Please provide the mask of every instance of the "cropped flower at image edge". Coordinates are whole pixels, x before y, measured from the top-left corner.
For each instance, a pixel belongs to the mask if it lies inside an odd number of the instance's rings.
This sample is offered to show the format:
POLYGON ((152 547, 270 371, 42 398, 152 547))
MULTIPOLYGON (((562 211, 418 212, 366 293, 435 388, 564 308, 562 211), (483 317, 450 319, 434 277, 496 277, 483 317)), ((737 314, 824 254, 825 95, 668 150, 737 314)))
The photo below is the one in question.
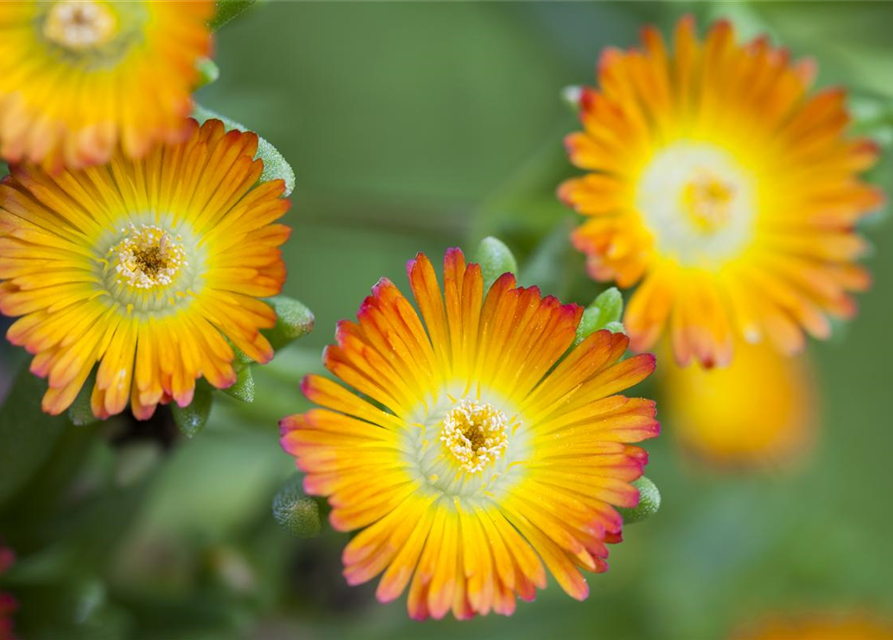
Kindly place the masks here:
POLYGON ((485 294, 479 265, 466 265, 462 252, 452 248, 445 257, 443 292, 431 263, 422 253, 408 265, 410 283, 422 318, 389 280, 381 280, 362 304, 356 322, 342 321, 324 358, 325 366, 349 388, 321 376, 309 375, 302 386, 305 396, 322 407, 282 420, 282 444, 305 473, 305 491, 329 498, 332 526, 341 531, 361 530, 343 550, 344 573, 350 585, 363 583, 383 573, 376 592, 382 603, 396 599, 409 585, 408 608, 411 618, 442 617, 450 610, 460 619, 490 612, 512 614, 517 596, 530 601, 546 583, 546 567, 570 596, 584 600, 589 589, 580 571, 606 571, 607 543, 620 542, 622 521, 614 506, 634 507, 640 496, 630 483, 641 476, 648 453, 632 444, 658 435, 654 401, 617 395, 653 372, 654 356, 641 355, 620 361, 629 343, 625 335, 598 330, 570 352, 583 309, 541 295, 538 289, 517 287, 511 273, 502 275, 485 294))
POLYGON ((180 142, 190 133, 185 120, 192 108, 191 92, 198 79, 196 63, 211 52, 211 34, 207 22, 214 13, 214 2, 197 0, 186 2, 107 1, 48 2, 0 1, 0 154, 6 162, 32 162, 55 174, 63 166, 74 168, 107 162, 119 145, 128 157, 143 157, 155 142, 180 142))
POLYGON ((274 327, 277 317, 270 306, 257 298, 279 294, 286 274, 279 246, 289 237, 289 227, 272 223, 285 214, 290 202, 281 198, 286 185, 280 180, 258 183, 264 163, 255 157, 258 139, 254 133, 226 132, 221 121, 210 120, 200 127, 189 119, 189 138, 185 143, 157 145, 144 160, 132 161, 117 153, 107 165, 51 175, 34 166, 16 165, 0 187, 0 312, 17 318, 6 335, 34 355, 30 370, 49 381, 42 408, 57 415, 72 403, 98 361, 92 400, 93 414, 102 418, 122 412, 130 400, 135 417, 150 418, 159 403, 190 404, 199 376, 221 389, 236 382, 233 344, 258 363, 270 361, 274 351, 259 329, 274 327))

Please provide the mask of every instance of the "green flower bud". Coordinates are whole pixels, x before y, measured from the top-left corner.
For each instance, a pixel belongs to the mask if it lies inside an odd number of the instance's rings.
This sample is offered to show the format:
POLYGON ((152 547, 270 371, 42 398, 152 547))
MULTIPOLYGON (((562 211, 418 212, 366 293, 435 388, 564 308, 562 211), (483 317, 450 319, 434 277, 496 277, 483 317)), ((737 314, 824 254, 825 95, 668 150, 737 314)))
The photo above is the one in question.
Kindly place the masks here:
POLYGON ((212 389, 207 383, 199 382, 196 386, 193 400, 187 407, 181 407, 175 403, 171 404, 174 420, 181 432, 191 439, 204 428, 210 414, 212 402, 212 389))
POLYGON ((632 524, 646 519, 654 514, 660 509, 661 499, 660 493, 656 485, 646 477, 642 476, 632 484, 639 490, 640 498, 638 505, 632 509, 624 508, 618 508, 617 510, 621 515, 625 524, 632 524))

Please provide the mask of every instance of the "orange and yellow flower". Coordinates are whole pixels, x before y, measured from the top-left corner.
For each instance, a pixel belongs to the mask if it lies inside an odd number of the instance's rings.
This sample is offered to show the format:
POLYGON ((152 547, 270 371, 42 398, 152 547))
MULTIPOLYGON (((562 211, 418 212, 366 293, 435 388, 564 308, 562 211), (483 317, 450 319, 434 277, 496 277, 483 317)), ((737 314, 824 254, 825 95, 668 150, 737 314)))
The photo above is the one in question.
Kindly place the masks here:
POLYGON ((774 618, 754 626, 747 631, 734 635, 733 640, 893 640, 893 626, 869 615, 860 613, 840 615, 817 614, 792 618, 774 618))
POLYGON ((719 21, 699 42, 691 17, 679 21, 672 50, 653 27, 644 29, 642 49, 604 51, 598 70, 600 89, 583 89, 579 111, 585 130, 569 136, 565 141, 573 164, 591 173, 561 184, 559 198, 590 219, 573 233, 574 244, 587 255, 590 274, 598 280, 615 280, 623 288, 640 283, 628 305, 625 322, 634 350, 650 349, 667 330, 677 360, 683 365, 694 359, 707 366, 731 363, 736 335, 752 343, 766 339, 787 355, 802 349, 805 331, 821 339, 830 334, 829 316, 848 318, 857 311, 850 292, 866 290, 871 280, 865 270, 853 262, 865 252, 865 242, 855 233, 854 224, 882 203, 882 193, 859 180, 859 174, 875 162, 878 150, 871 141, 844 136, 849 119, 840 88, 810 94, 815 70, 811 61, 792 62, 788 51, 771 46, 765 37, 739 45, 729 22, 719 21))
POLYGON ((671 361, 660 368, 662 406, 672 418, 672 432, 686 450, 709 462, 728 467, 774 467, 785 466, 809 449, 816 426, 818 395, 806 356, 787 358, 767 344, 751 345, 738 341, 734 362, 727 368, 706 370, 700 367, 681 367, 671 361))
POLYGON ((189 131, 186 119, 192 108, 191 91, 198 79, 196 61, 210 53, 211 35, 207 23, 215 8, 212 1, 168 2, 123 2, 83 0, 74 2, 3 1, 0 5, 0 155, 9 163, 30 162, 56 173, 63 165, 72 168, 107 162, 119 144, 129 158, 143 157, 156 141, 181 142, 189 131))
POLYGON ((305 491, 329 498, 332 526, 343 531, 362 529, 343 550, 344 573, 350 585, 366 582, 384 571, 376 592, 380 602, 395 600, 409 584, 408 609, 412 618, 441 617, 451 610, 458 619, 491 612, 512 614, 517 596, 530 601, 546 583, 546 567, 571 597, 585 599, 589 589, 579 570, 606 571, 607 543, 620 541, 622 521, 614 507, 636 506, 639 493, 630 483, 641 476, 648 454, 631 444, 658 435, 653 401, 616 395, 649 375, 654 367, 653 355, 640 355, 621 361, 629 340, 622 334, 598 331, 571 350, 583 309, 541 295, 537 288, 521 288, 507 272, 485 294, 479 265, 467 264, 458 248, 446 252, 442 292, 432 264, 422 253, 408 265, 409 279, 421 316, 391 282, 383 278, 360 307, 356 322, 342 321, 324 357, 325 366, 348 387, 313 374, 304 380, 304 395, 322 407, 282 420, 282 444, 305 473, 305 491))
POLYGON ((283 180, 258 183, 264 163, 255 157, 259 138, 253 133, 226 132, 220 120, 210 120, 200 127, 189 119, 189 138, 184 143, 157 145, 143 160, 133 161, 118 152, 107 165, 51 175, 32 165, 14 166, 0 189, 0 312, 19 318, 8 330, 9 340, 35 354, 30 370, 50 383, 43 401, 44 410, 55 415, 70 405, 99 361, 92 397, 93 414, 101 418, 123 411, 130 399, 135 417, 149 418, 158 404, 174 400, 182 407, 191 402, 197 378, 203 376, 218 389, 235 383, 233 343, 252 359, 264 363, 273 357, 271 345, 258 330, 275 326, 276 316, 270 306, 257 298, 279 294, 286 274, 279 246, 289 237, 289 227, 273 223, 287 211, 283 180))

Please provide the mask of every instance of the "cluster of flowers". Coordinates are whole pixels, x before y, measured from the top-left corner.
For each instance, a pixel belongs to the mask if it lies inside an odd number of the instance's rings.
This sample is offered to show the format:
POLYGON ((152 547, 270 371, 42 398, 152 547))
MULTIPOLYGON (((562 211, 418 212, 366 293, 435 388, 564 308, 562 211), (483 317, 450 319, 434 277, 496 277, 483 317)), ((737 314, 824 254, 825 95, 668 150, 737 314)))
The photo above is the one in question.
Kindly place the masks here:
MULTIPOLYGON (((583 309, 518 285, 508 272, 486 289, 481 269, 453 248, 444 257, 442 285, 430 260, 421 253, 407 265, 415 307, 388 279, 379 281, 353 321, 341 322, 323 363, 345 386, 321 376, 308 376, 302 391, 320 407, 282 420, 282 447, 296 458, 308 493, 329 498, 334 528, 360 531, 344 550, 345 577, 354 585, 381 575, 377 598, 392 601, 408 588, 408 612, 415 618, 513 612, 517 596, 531 601, 550 573, 570 596, 583 600, 589 591, 581 571, 606 571, 607 544, 621 541, 620 507, 635 507, 647 453, 635 444, 659 434, 654 401, 620 395, 654 371, 654 356, 623 354, 653 348, 664 333, 678 365, 728 366, 736 360, 753 361, 750 343, 789 354, 804 348, 804 333, 827 338, 832 317, 850 317, 856 309, 850 294, 868 287, 869 275, 853 262, 865 249, 853 225, 881 202, 881 194, 857 177, 876 160, 874 144, 844 137, 848 117, 840 90, 809 94, 815 68, 760 39, 739 45, 729 24, 717 22, 700 42, 691 19, 683 19, 670 47, 656 30, 645 29, 640 50, 607 50, 598 67, 599 89, 583 89, 578 105, 584 130, 566 139, 572 162, 589 173, 561 184, 559 197, 589 219, 572 235, 594 278, 636 288, 624 317, 628 335, 602 330, 578 338, 583 309)), ((54 415, 68 408, 95 369, 91 400, 95 416, 108 417, 130 407, 137 418, 149 418, 161 402, 189 405, 199 376, 221 389, 235 383, 234 347, 261 363, 274 355, 261 330, 275 324, 275 312, 261 299, 279 293, 286 275, 280 249, 290 230, 275 222, 288 208, 282 181, 262 182, 256 135, 188 119, 197 60, 209 52, 211 2, 145 3, 6 3, 0 7, 0 154, 12 164, 0 189, 0 312, 17 318, 7 337, 33 354, 32 372, 49 380, 43 408, 54 415)), ((695 393, 689 380, 678 385, 679 395, 695 393)))
POLYGON ((0 6, 2 77, 0 81, 0 155, 10 163, 10 174, 0 186, 0 312, 18 318, 7 333, 9 340, 34 354, 31 370, 48 381, 43 410, 56 415, 70 406, 99 362, 90 400, 95 416, 102 418, 122 412, 129 403, 138 419, 150 418, 159 403, 190 404, 199 376, 221 389, 235 383, 234 346, 259 363, 271 360, 274 351, 260 330, 274 326, 277 316, 260 298, 279 294, 286 271, 279 247, 289 237, 289 228, 273 223, 289 209, 282 180, 259 183, 264 163, 255 157, 259 141, 255 134, 228 130, 216 119, 201 124, 188 117, 192 110, 191 90, 197 80, 196 63, 210 52, 213 1, 115 3, 89 2, 9 3, 0 6))

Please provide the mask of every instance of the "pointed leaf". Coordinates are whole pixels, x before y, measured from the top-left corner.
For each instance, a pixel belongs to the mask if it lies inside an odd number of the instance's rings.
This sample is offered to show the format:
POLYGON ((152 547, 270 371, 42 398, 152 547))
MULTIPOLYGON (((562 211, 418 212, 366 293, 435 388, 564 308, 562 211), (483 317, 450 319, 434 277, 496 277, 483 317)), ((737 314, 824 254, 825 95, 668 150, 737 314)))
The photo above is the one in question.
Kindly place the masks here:
POLYGON ((185 407, 181 407, 175 403, 171 404, 174 420, 181 432, 188 437, 192 438, 204 428, 209 417, 212 403, 212 390, 210 386, 200 382, 196 387, 192 403, 185 407))
POLYGON ((46 382, 33 375, 26 367, 22 367, 0 411, 0 505, 27 483, 53 451, 54 443, 68 423, 65 417, 47 415, 41 409, 41 399, 46 390, 46 382))
POLYGON ((615 286, 600 294, 584 312, 580 323, 577 328, 574 344, 575 346, 596 331, 606 329, 615 333, 624 333, 625 329, 620 321, 623 310, 623 299, 621 294, 615 286))
POLYGON ((275 296, 266 300, 275 310, 277 317, 277 325, 272 329, 263 332, 273 347, 277 351, 293 341, 306 335, 313 329, 315 321, 314 314, 302 303, 286 296, 275 296))
MULTIPOLYGON (((266 181, 280 179, 284 180, 286 187, 283 195, 287 197, 294 189, 296 180, 294 171, 281 154, 267 141, 259 136, 257 157, 264 161, 264 169, 259 180, 266 181)), ((247 127, 200 105, 196 104, 194 108, 192 116, 201 123, 209 119, 220 119, 229 130, 236 129, 242 131, 250 131, 247 127)))
POLYGON ((619 290, 615 287, 611 287, 597 296, 593 304, 600 309, 600 319, 604 325, 611 322, 620 322, 623 310, 623 299, 619 290))
POLYGON ((254 401, 255 393, 255 383, 250 365, 239 370, 237 374, 237 380, 232 386, 222 390, 227 394, 244 402, 250 403, 254 401))
POLYGON ((582 342, 590 335, 599 329, 600 323, 600 309, 593 305, 584 310, 581 320, 577 328, 574 343, 574 347, 582 342))
POLYGON ((218 0, 216 3, 216 12, 208 24, 213 31, 217 30, 253 4, 256 0, 218 0))
POLYGON ((91 399, 92 391, 95 384, 96 371, 94 370, 89 376, 72 404, 68 410, 68 419, 76 426, 87 426, 98 421, 92 412, 91 399))
POLYGON ((480 243, 477 250, 476 259, 480 265, 484 284, 485 293, 499 277, 508 271, 516 275, 518 271, 517 261, 507 246, 497 238, 491 236, 483 239, 480 243))
POLYGON ((610 322, 606 324, 602 328, 612 332, 613 333, 626 333, 625 328, 622 322, 614 321, 616 322, 610 322))
POLYGON ((274 517, 282 527, 299 537, 305 538, 317 536, 321 529, 321 522, 318 502, 305 494, 302 487, 302 478, 300 474, 295 474, 279 491, 274 499, 272 507, 274 517))

